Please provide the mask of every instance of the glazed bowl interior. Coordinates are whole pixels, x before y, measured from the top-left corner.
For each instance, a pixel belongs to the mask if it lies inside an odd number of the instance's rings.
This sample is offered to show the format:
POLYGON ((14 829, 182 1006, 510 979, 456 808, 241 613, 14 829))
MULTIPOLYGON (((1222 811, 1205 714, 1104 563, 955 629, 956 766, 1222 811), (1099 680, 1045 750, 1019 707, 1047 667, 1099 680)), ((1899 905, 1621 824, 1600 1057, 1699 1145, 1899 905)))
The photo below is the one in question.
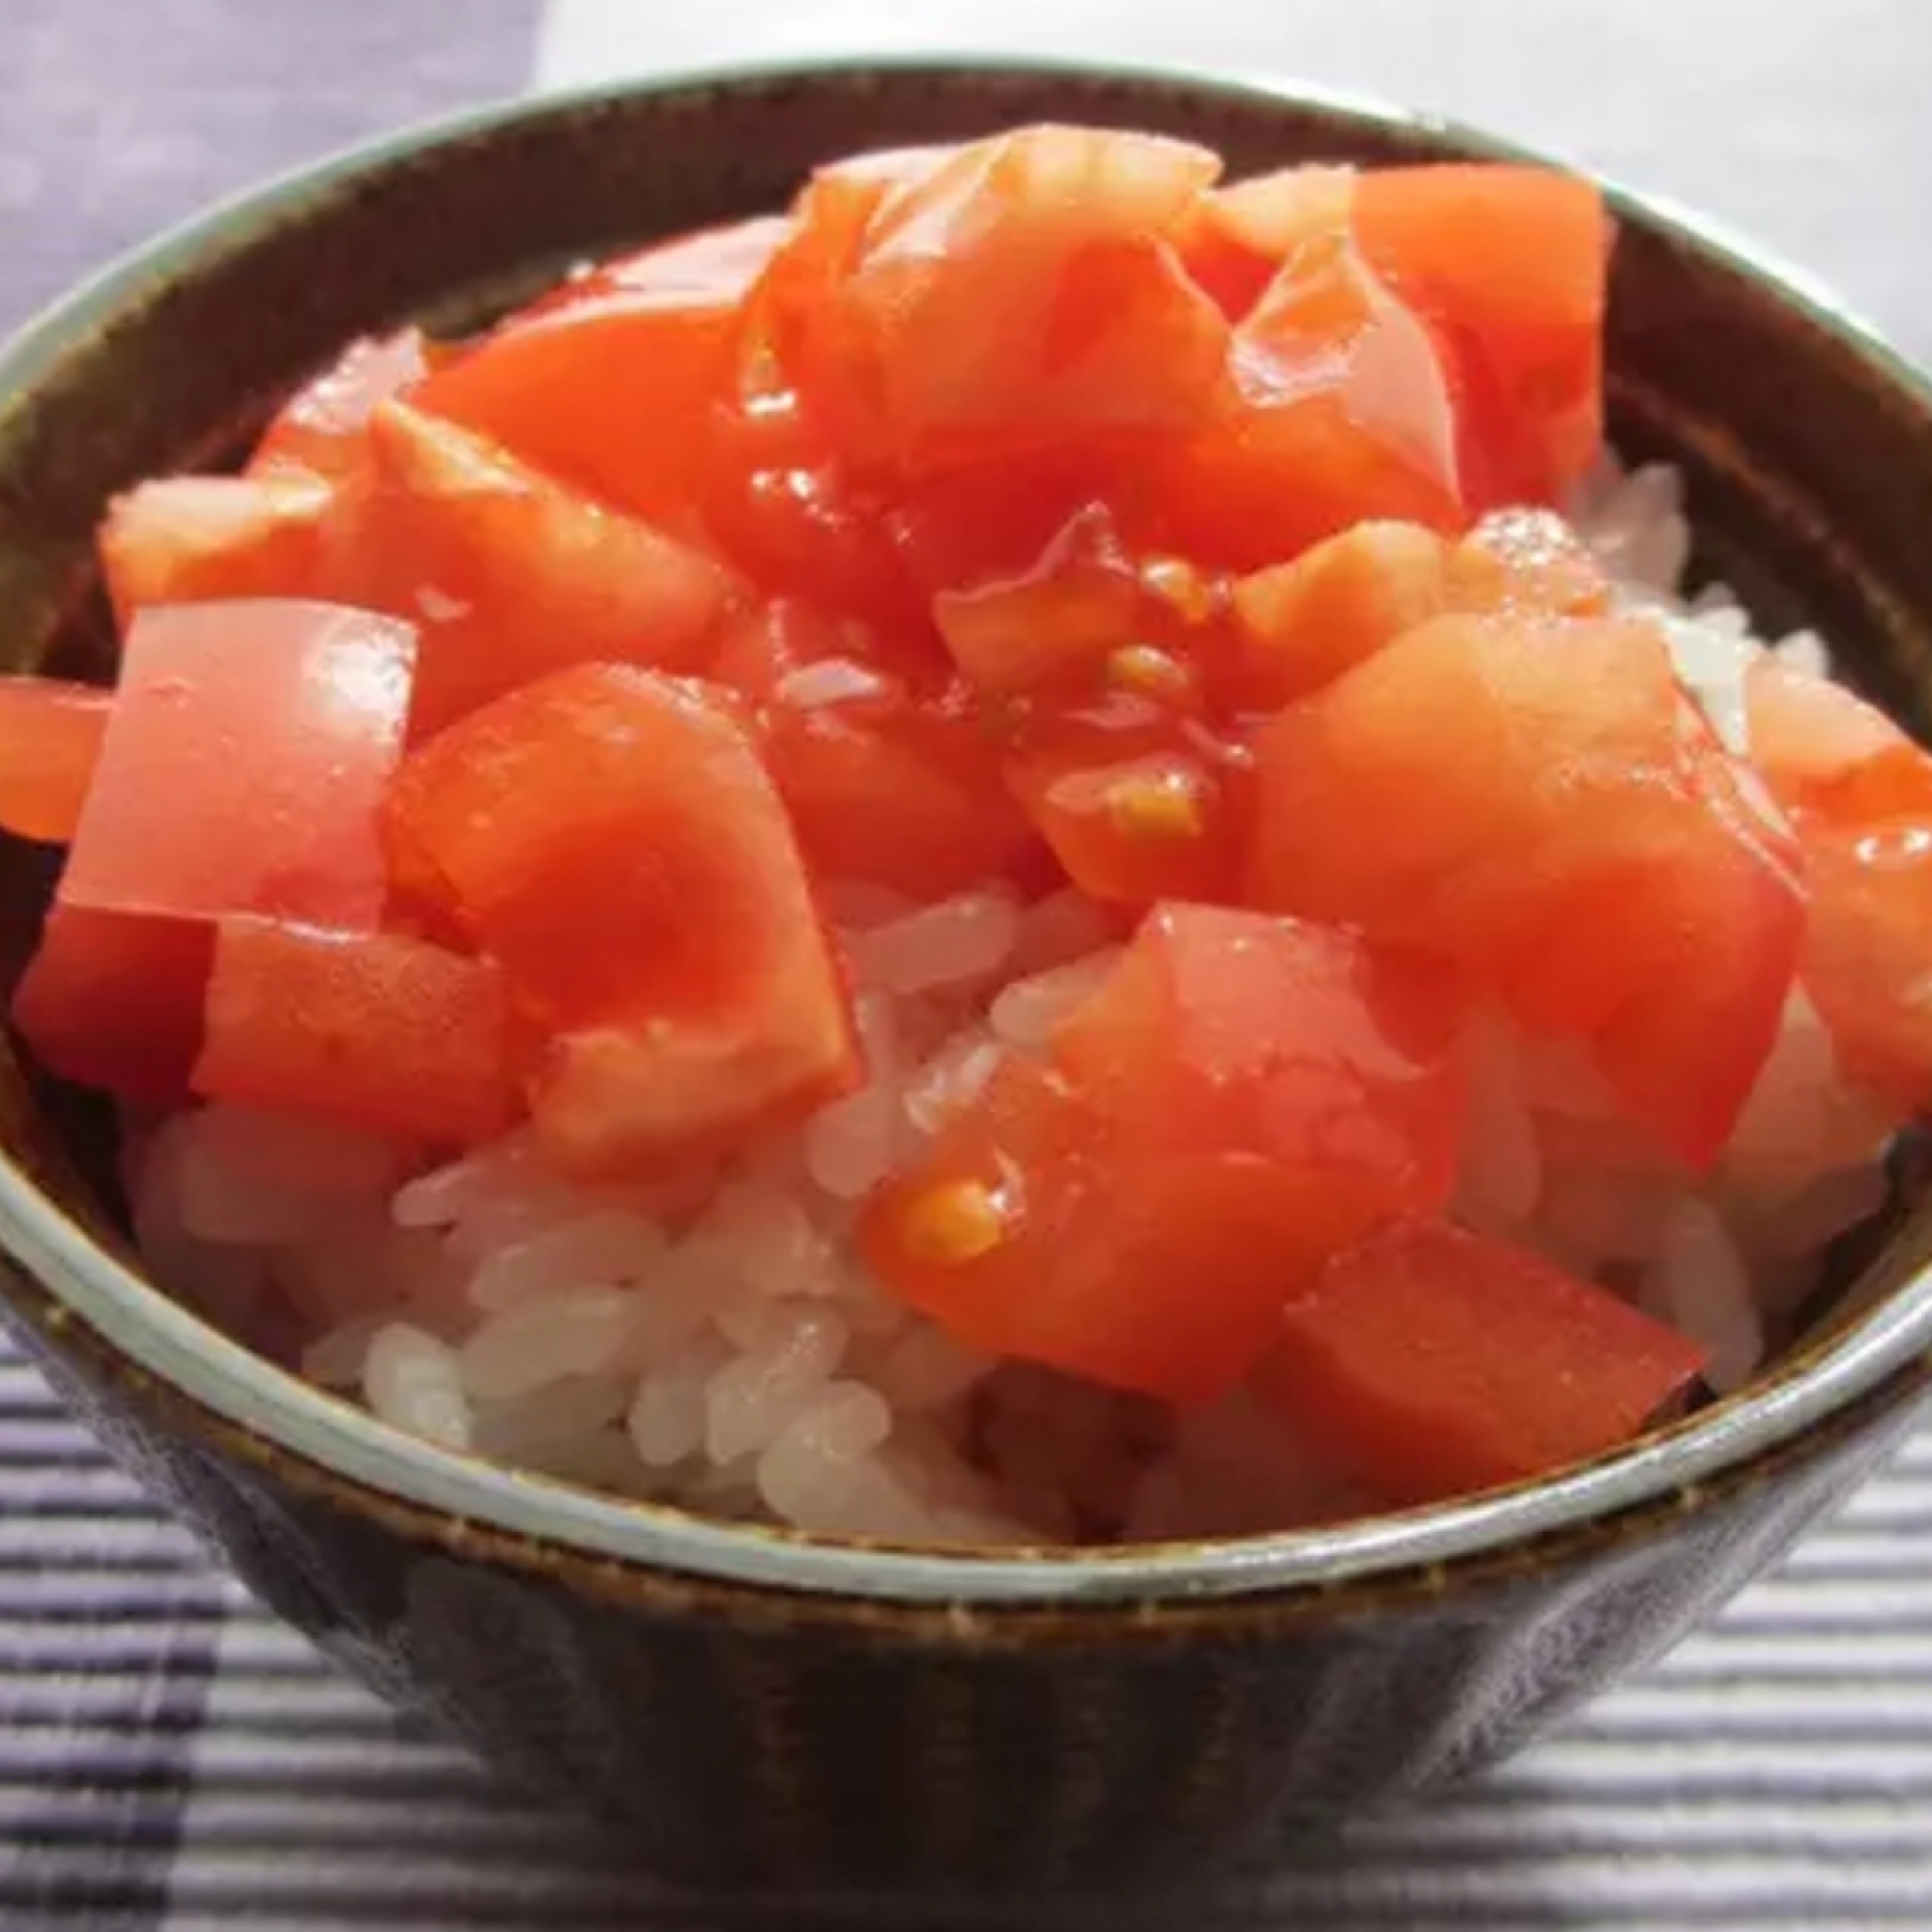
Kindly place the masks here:
MULTIPOLYGON (((91 533, 108 497, 145 476, 228 461, 295 381, 353 336, 414 318, 443 329, 468 328, 577 260, 651 237, 783 205, 810 165, 854 149, 958 138, 1041 118, 1139 126, 1209 142, 1236 174, 1300 160, 1406 161, 1500 151, 1475 135, 1378 109, 1186 77, 1055 68, 943 65, 802 71, 675 82, 473 114, 332 161, 220 209, 113 269, 31 328, 0 359, 0 659, 7 668, 108 676, 113 637, 94 572, 91 533)), ((128 1367, 206 1425, 271 1443, 394 1505, 619 1560, 826 1594, 1005 1605, 1072 1600, 1134 1601, 1308 1587, 1495 1553, 1721 1482, 1860 1406, 1896 1398, 1932 1350, 1932 1216, 1903 1180, 1893 1211, 1839 1256, 1836 1283, 1802 1341, 1746 1394, 1587 1467, 1522 1488, 1399 1516, 1234 1543, 1086 1552, 941 1553, 845 1545, 609 1500, 497 1468, 406 1438, 232 1344, 139 1278, 124 1232, 105 1109, 43 1080, 9 1051, 0 1061, 0 1237, 28 1276, 6 1290, 26 1322, 128 1367)), ((1867 331, 1773 268, 1622 195, 1608 345, 1613 437, 1627 455, 1681 465, 1698 535, 1697 572, 1732 583, 1767 628, 1815 624, 1851 677, 1922 737, 1932 712, 1932 396, 1867 331)), ((0 970, 10 985, 32 944, 52 880, 52 861, 10 842, 0 856, 0 970)))

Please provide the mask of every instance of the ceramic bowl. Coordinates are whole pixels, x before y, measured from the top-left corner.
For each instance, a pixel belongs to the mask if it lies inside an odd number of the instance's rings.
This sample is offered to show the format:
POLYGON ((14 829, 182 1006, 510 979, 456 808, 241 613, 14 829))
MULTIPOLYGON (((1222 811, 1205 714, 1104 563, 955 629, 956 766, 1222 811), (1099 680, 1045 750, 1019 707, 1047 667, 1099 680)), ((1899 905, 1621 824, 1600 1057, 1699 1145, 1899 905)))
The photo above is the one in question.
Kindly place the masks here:
MULTIPOLYGON (((1419 1793, 1480 1769, 1681 1634, 1757 1572, 1887 1451, 1932 1376, 1932 1220, 1901 1209, 1847 1266, 1859 1279, 1774 1373, 1740 1399, 1562 1479, 1399 1517, 1250 1542, 1098 1554, 970 1557, 841 1546, 620 1504, 484 1466, 404 1438, 252 1358, 141 1282, 113 1213, 104 1117, 8 1058, 0 1069, 5 1317, 121 1458, 205 1535, 262 1598, 368 1680, 570 1805, 618 1820, 646 1865, 697 1887, 911 1898, 1208 1886, 1292 1855, 1298 1820, 1419 1793)), ((782 203, 809 164, 859 147, 952 138, 1042 118, 1140 125, 1210 142, 1238 172, 1315 158, 1402 161, 1496 150, 1452 128, 1320 98, 1155 73, 951 65, 753 72, 492 109, 361 150, 230 204, 113 269, 35 325, 0 357, 0 659, 105 673, 111 651, 89 540, 108 495, 145 476, 222 459, 297 378, 350 336, 414 317, 474 319, 581 255, 782 203)), ((1609 346, 1615 436, 1635 455, 1666 454, 1687 470, 1706 564, 1743 589, 1766 620, 1820 624, 1862 682, 1922 731, 1932 664, 1932 399, 1877 341, 1817 295, 1695 228, 1624 196, 1609 346)), ((48 872, 14 849, 0 873, 0 966, 15 971, 43 907, 48 872)))

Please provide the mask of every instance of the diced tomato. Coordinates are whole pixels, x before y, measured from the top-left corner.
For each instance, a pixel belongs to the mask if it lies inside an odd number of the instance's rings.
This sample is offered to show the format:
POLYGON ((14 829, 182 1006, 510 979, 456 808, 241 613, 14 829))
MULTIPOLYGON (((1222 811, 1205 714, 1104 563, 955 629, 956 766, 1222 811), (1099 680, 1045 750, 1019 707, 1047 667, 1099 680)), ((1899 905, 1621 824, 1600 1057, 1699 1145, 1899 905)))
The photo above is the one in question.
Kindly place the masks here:
POLYGON ((1161 541, 1206 565, 1252 571, 1289 560, 1314 542, 1369 518, 1403 520, 1451 531, 1463 521, 1450 372, 1427 328, 1377 279, 1344 241, 1304 247, 1288 264, 1234 333, 1228 384, 1208 425, 1146 466, 1137 496, 1137 518, 1151 523, 1161 541))
POLYGON ((184 476, 145 483, 111 503, 99 535, 102 564, 115 613, 124 626, 141 607, 243 598, 317 596, 334 588, 331 539, 337 500, 329 484, 304 473, 251 477, 184 476))
POLYGON ((0 677, 0 825, 15 836, 53 843, 71 841, 92 780, 115 696, 110 690, 35 677, 0 677))
POLYGON ((1704 1352, 1681 1334, 1536 1256, 1433 1221, 1399 1224, 1340 1256, 1287 1303, 1280 1344, 1261 1371, 1263 1391, 1358 1478, 1394 1501, 1419 1503, 1521 1481, 1603 1453, 1629 1438, 1701 1371, 1704 1352))
POLYGON ((1537 617, 1595 617, 1608 614, 1612 602, 1610 587, 1600 565, 1572 527, 1552 511, 1526 508, 1491 511, 1453 547, 1447 560, 1445 596, 1447 608, 1462 612, 1537 617))
POLYGON ((619 1173, 713 1150, 765 1120, 796 1113, 841 1090, 855 1075, 847 998, 784 808, 732 707, 709 689, 623 665, 585 665, 554 674, 476 711, 411 756, 390 793, 391 845, 410 878, 436 879, 453 915, 505 967, 515 1001, 558 1035, 532 1097, 536 1129, 556 1162, 575 1173, 619 1173))
POLYGON ((205 1040, 192 1073, 193 1089, 204 1096, 328 1114, 375 1130, 441 1143, 470 1144, 501 1135, 514 1119, 515 1087, 509 1065, 510 1016, 501 969, 490 961, 463 957, 396 934, 349 934, 250 918, 219 921, 207 995, 205 1040))
POLYGON ((524 465, 467 430, 401 403, 387 403, 372 418, 371 437, 380 487, 368 568, 386 607, 420 616, 421 636, 412 727, 418 736, 433 733, 488 700, 569 663, 602 659, 690 670, 701 660, 735 592, 732 578, 712 559, 621 512, 608 509, 524 465))
POLYGON ((1771 659, 1755 661, 1746 678, 1748 732, 1753 757, 1777 803, 1791 816, 1802 846, 1809 904, 1803 965, 1805 985, 1848 1071, 1894 1100, 1916 1109, 1932 1103, 1932 758, 1888 719, 1845 689, 1771 659))
POLYGON ((820 414, 777 372, 748 376, 719 402, 710 422, 697 487, 706 530, 717 544, 766 591, 812 597, 818 603, 908 636, 930 630, 924 606, 901 562, 884 501, 857 484, 820 414))
POLYGON ((1843 686, 1795 668, 1769 654, 1749 665, 1745 682, 1749 754, 1780 807, 1802 821, 1864 826, 1898 818, 1932 819, 1932 757, 1882 713, 1843 686))
POLYGON ((938 898, 1011 871, 1035 835, 1002 785, 999 757, 964 695, 923 697, 878 661, 874 641, 861 625, 840 623, 795 600, 782 599, 741 617, 728 631, 712 675, 758 701, 767 766, 791 813, 802 848, 819 877, 868 880, 916 898, 938 898))
POLYGON ((1136 569, 1106 508, 1095 505, 1068 523, 1023 574, 937 595, 934 616, 955 662, 975 689, 995 696, 1038 691, 1070 681, 1089 692, 1100 688, 1100 669, 1110 654, 1137 640, 1146 600, 1136 569))
POLYGON ((362 433, 375 408, 424 376, 428 365, 423 336, 411 327, 387 337, 359 339, 331 366, 300 389, 272 421, 247 467, 252 476, 292 469, 333 478, 354 477, 360 469, 362 433))
POLYGON ((417 384, 407 399, 424 412, 463 424, 533 464, 678 536, 693 534, 701 471, 711 418, 732 376, 742 303, 764 264, 790 229, 782 220, 763 220, 648 251, 505 322, 460 360, 417 384))
POLYGON ((1357 181, 1352 216, 1357 243, 1375 270, 1454 341, 1464 406, 1462 450, 1471 501, 1484 505, 1552 501, 1580 475, 1601 439, 1601 330, 1612 230, 1599 190, 1586 180, 1532 166, 1455 165, 1365 171, 1357 181))
POLYGON ((169 1107, 185 1101, 202 1035, 203 1008, 213 954, 214 929, 206 922, 56 904, 13 996, 13 1020, 42 1064, 61 1077, 144 1104, 169 1107))
POLYGON ((1124 430, 1168 429, 1196 422, 1226 349, 1226 322, 1187 276, 1168 237, 1220 168, 1211 152, 1159 137, 1065 127, 1038 127, 965 146, 922 179, 901 184, 872 217, 829 320, 842 391, 831 406, 843 428, 871 420, 879 446, 909 476, 966 456, 1124 430))
POLYGON ((1663 638, 1643 620, 1568 621, 1443 618, 1411 632, 1263 729, 1257 739, 1258 797, 1252 890, 1258 903, 1424 947, 1489 980, 1533 1026, 1601 1036, 1611 1081, 1680 1159, 1701 1168, 1716 1154, 1770 1047, 1791 978, 1802 916, 1790 841, 1747 807, 1727 764, 1676 686, 1663 638))
POLYGON ((1251 915, 1168 906, 1148 919, 1119 972, 1058 1037, 1052 1068, 1011 1058, 944 1129, 925 1160, 870 1202, 860 1229, 865 1254, 888 1286, 972 1344, 1175 1400, 1207 1399, 1241 1376, 1271 1341, 1284 1299, 1327 1254, 1393 1213, 1439 1201, 1454 1167, 1458 1107, 1446 1054, 1453 1031, 1439 983, 1384 970, 1357 941, 1251 915))
POLYGON ((1245 710, 1271 711, 1326 684, 1443 609, 1450 548, 1436 533, 1417 525, 1370 521, 1325 539, 1289 562, 1249 574, 1232 589, 1236 642, 1226 673, 1231 701, 1245 710))
POLYGON ((121 681, 59 893, 63 905, 96 910, 204 919, 249 912, 365 932, 378 924, 387 888, 378 822, 382 799, 400 757, 415 649, 410 626, 369 613, 315 603, 264 600, 144 609, 125 638, 121 681))
POLYGON ((1008 783, 1077 887, 1103 902, 1142 908, 1168 897, 1221 902, 1236 896, 1242 874, 1247 825, 1239 772, 1226 750, 1202 736, 1106 759, 1085 748, 1037 750, 1008 759, 1008 783))
POLYGON ((1232 321, 1244 320, 1282 267, 1303 248, 1348 233, 1356 174, 1351 167, 1298 165, 1232 184, 1203 195, 1181 245, 1190 273, 1232 321))

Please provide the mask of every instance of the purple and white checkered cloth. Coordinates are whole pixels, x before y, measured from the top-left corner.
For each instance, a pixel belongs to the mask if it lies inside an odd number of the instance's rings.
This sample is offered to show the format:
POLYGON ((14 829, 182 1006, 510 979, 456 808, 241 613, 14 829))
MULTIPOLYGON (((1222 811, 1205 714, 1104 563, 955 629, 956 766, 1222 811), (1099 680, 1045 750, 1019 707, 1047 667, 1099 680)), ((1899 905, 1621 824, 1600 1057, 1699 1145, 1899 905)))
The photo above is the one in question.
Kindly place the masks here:
MULTIPOLYGON (((1729 221, 1839 288, 1923 362, 1932 363, 1932 262, 1921 213, 1932 179, 1932 16, 1915 0, 1220 0, 1211 8, 1171 0, 721 0, 691 8, 630 0, 0 0, 0 330, 110 253, 243 182, 424 113, 526 88, 765 55, 912 46, 1086 51, 1301 78, 1445 110, 1562 152, 1729 221)), ((241 1924, 328 1932, 388 1927, 689 1926, 702 1918, 641 1890, 588 1836, 530 1811, 467 1762, 417 1735, 274 1622, 117 1474, 29 1369, 0 1348, 0 1927, 14 1932, 170 1932, 241 1924)), ((1285 1883, 1262 1922, 1349 1928, 1932 1928, 1932 1428, 1889 1472, 1709 1630, 1489 1783, 1422 1814, 1364 1829, 1321 1866, 1285 1883)))

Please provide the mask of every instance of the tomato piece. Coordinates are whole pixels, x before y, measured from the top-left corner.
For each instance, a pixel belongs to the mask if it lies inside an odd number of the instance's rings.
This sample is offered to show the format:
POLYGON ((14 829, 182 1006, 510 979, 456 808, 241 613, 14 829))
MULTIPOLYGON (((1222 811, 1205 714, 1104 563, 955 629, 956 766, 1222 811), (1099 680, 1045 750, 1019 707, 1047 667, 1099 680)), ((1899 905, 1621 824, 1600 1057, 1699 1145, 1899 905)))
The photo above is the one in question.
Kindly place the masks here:
POLYGON ((377 406, 421 379, 429 364, 421 332, 410 327, 386 337, 358 339, 334 363, 298 389, 269 425, 247 467, 250 476, 292 469, 333 478, 350 478, 360 473, 362 433, 377 406))
POLYGON ((974 689, 996 696, 1037 690, 1069 680, 1097 689, 1100 668, 1113 651, 1135 641, 1142 628, 1146 601, 1138 573, 1106 508, 1094 505, 1070 521, 1023 574, 939 594, 934 601, 935 620, 953 658, 974 689))
POLYGON ((1642 620, 1543 621, 1446 617, 1411 632, 1263 729, 1257 737, 1258 798, 1251 891, 1259 904, 1427 948, 1487 979, 1531 1026, 1600 1037, 1612 1084, 1681 1160, 1700 1168, 1716 1156, 1774 1037, 1802 923, 1794 852, 1786 836, 1752 811, 1729 764, 1678 689, 1661 634, 1642 620))
POLYGON ((193 1089, 204 1096, 328 1114, 370 1129, 440 1143, 473 1144, 505 1133, 516 1114, 507 1050, 511 1019, 501 968, 393 933, 347 934, 247 917, 218 922, 208 987, 204 1042, 191 1075, 193 1089))
POLYGON ((1596 617, 1608 615, 1612 602, 1611 588, 1599 562, 1564 518, 1548 510, 1515 508, 1488 512, 1452 549, 1447 560, 1445 600, 1448 609, 1464 612, 1539 617, 1596 617))
POLYGON ((378 925, 387 889, 378 817, 401 752, 415 646, 410 626, 374 614, 317 603, 266 600, 151 608, 138 614, 125 641, 120 685, 60 888, 61 903, 96 910, 208 918, 249 912, 364 932, 378 925))
POLYGON ((1747 722, 1752 754, 1776 802, 1791 816, 1802 846, 1809 904, 1803 961, 1804 983, 1848 1071, 1895 1101, 1916 1109, 1932 1103, 1932 758, 1880 712, 1838 686, 1767 657, 1754 661, 1746 675, 1747 722))
POLYGON ((1228 383, 1210 423, 1148 464, 1139 488, 1137 516, 1151 523, 1162 542, 1204 564, 1247 571, 1287 561, 1315 541, 1371 518, 1407 521, 1445 531, 1460 527, 1462 508, 1456 463, 1456 427, 1448 364, 1424 324, 1379 281, 1344 241, 1304 247, 1291 259, 1233 335, 1228 383))
POLYGON ((1226 322, 1188 277, 1167 237, 1220 167, 1210 151, 1159 137, 1065 127, 1037 127, 964 146, 924 177, 899 186, 873 215, 830 318, 841 388, 834 410, 841 424, 875 423, 877 444, 909 476, 989 448, 1024 447, 1110 431, 1165 429, 1196 421, 1226 352, 1226 322))
POLYGON ((1395 1501, 1423 1503, 1528 1479, 1602 1453, 1630 1438, 1703 1369, 1704 1352, 1686 1337, 1537 1256, 1436 1221, 1395 1226, 1339 1257, 1287 1304, 1280 1344, 1261 1370, 1261 1389, 1357 1478, 1395 1501))
POLYGON ((1219 187, 1201 198, 1182 244, 1183 258, 1196 280, 1211 295, 1230 321, 1247 317, 1280 269, 1302 248, 1348 233, 1356 170, 1343 166, 1298 165, 1219 187))
POLYGON ((1745 676, 1746 720, 1751 758, 1780 806, 1799 820, 1847 825, 1872 824, 1895 818, 1932 818, 1932 757, 1880 711, 1844 687, 1767 655, 1752 661, 1745 676))
POLYGON ((380 487, 369 565, 387 608, 420 614, 421 638, 411 728, 419 736, 431 734, 488 700, 569 663, 601 659, 689 670, 700 661, 736 591, 732 578, 714 560, 627 515, 604 507, 523 465, 469 431, 404 404, 386 403, 371 419, 371 442, 380 487))
POLYGON ((856 1069, 846 994, 782 803, 728 700, 713 690, 623 665, 585 665, 557 673, 476 711, 408 758, 389 795, 389 839, 410 878, 435 879, 452 914, 505 967, 514 1000, 557 1034, 532 1094, 535 1126, 552 1158, 571 1173, 622 1173, 718 1149, 764 1120, 794 1115, 846 1087, 856 1069))
POLYGON ((1236 642, 1226 675, 1230 698, 1243 710, 1272 710, 1323 686, 1443 609, 1450 548, 1436 533, 1417 525, 1370 521, 1322 540, 1291 562, 1246 575, 1232 589, 1236 642))
POLYGON ((902 564, 883 500, 857 485, 821 413, 775 370, 747 377, 714 411, 698 484, 705 528, 713 539, 767 591, 804 596, 906 636, 929 629, 925 610, 902 564))
POLYGON ((313 596, 331 589, 335 575, 330 547, 338 500, 329 484, 304 473, 251 477, 184 476, 144 483, 113 501, 99 532, 101 555, 110 599, 123 626, 141 607, 244 598, 313 596))
POLYGON ((1456 1048, 1467 1001, 1459 977, 1437 962, 1408 952, 1375 947, 1353 934, 1233 908, 1167 903, 1146 915, 1118 968, 1062 1025, 1053 1041, 1053 1064, 1133 1141, 1252 1153, 1373 1199, 1380 1214, 1440 1204, 1452 1185, 1462 1115, 1456 1048))
POLYGON ((13 995, 13 1022, 43 1066, 60 1077, 149 1106, 175 1106, 186 1100, 202 1035, 203 1007, 213 956, 214 929, 208 922, 56 904, 13 995))
POLYGON ((1502 165, 1452 164, 1365 172, 1357 181, 1352 215, 1356 242, 1378 273, 1454 340, 1466 407, 1462 447, 1472 500, 1483 505, 1552 501, 1578 478, 1601 441, 1601 334, 1612 229, 1599 190, 1586 180, 1546 169, 1502 165))
POLYGON ((999 757, 964 696, 923 697, 878 661, 874 639, 858 625, 842 624, 795 600, 782 599, 743 616, 729 629, 711 675, 758 700, 766 761, 815 874, 827 879, 868 880, 914 898, 939 898, 1010 872, 1034 841, 1030 826, 1002 786, 999 757))
POLYGON ((1272 1341, 1284 1298, 1332 1250, 1408 1203, 1438 1201, 1454 1167, 1457 1108, 1431 988, 1413 989, 1414 1011, 1354 940, 1239 913, 1168 906, 1145 922, 1118 973, 1058 1037, 1051 1068, 1010 1057, 980 1095, 952 1118, 921 1164, 875 1196, 861 1222, 861 1247, 882 1282, 971 1344, 1174 1400, 1209 1399, 1243 1375, 1272 1341), (1380 1030, 1392 1006, 1411 1046, 1432 1042, 1435 1061, 1411 1061, 1380 1030))
POLYGON ((1146 906, 1166 897, 1223 902, 1237 895, 1245 851, 1245 816, 1225 750, 1200 740, 1100 760, 1089 750, 1041 750, 1008 760, 1008 783, 1075 885, 1093 899, 1128 906, 1146 906))
POLYGON ((525 461, 678 535, 694 534, 699 479, 712 414, 732 376, 742 304, 762 267, 790 229, 783 220, 766 219, 647 251, 503 323, 460 360, 417 384, 406 398, 420 410, 469 427, 525 461))
POLYGON ((0 826, 18 837, 64 844, 72 839, 95 771, 115 695, 109 690, 48 678, 0 676, 0 826))

